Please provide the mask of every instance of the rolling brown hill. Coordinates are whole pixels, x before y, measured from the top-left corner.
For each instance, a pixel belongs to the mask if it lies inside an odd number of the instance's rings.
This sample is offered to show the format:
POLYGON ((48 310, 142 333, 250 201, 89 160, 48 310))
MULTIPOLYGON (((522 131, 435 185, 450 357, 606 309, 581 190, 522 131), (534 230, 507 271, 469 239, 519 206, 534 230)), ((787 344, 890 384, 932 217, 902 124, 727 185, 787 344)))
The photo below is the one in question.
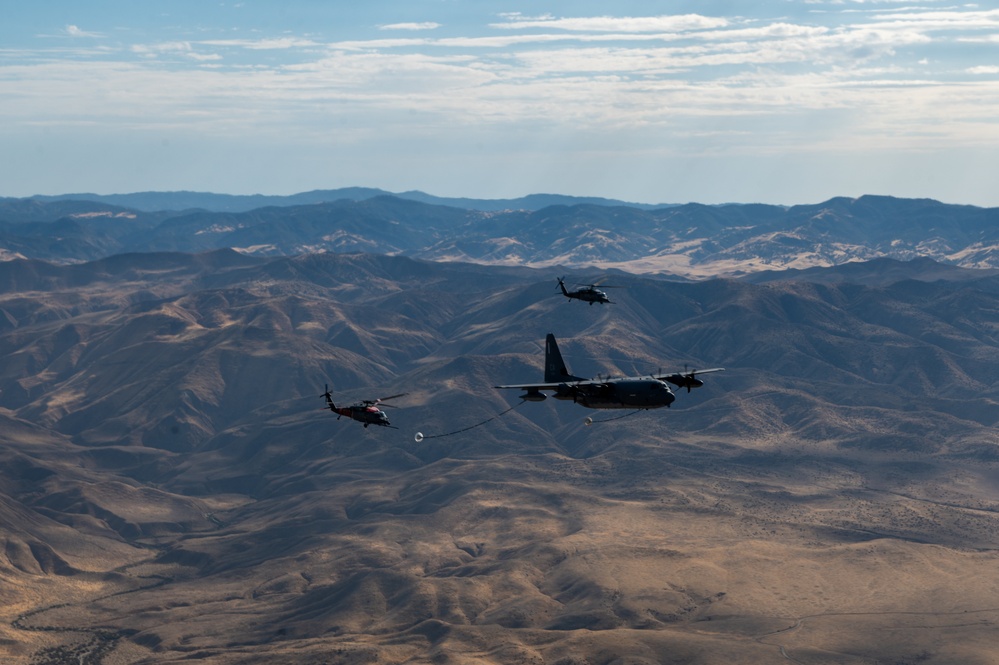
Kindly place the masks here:
POLYGON ((793 281, 679 283, 617 274, 613 305, 590 307, 558 297, 549 272, 355 254, 262 259, 221 251, 207 254, 133 254, 72 266, 19 260, 0 265, 0 598, 4 599, 0 652, 11 663, 612 663, 989 663, 997 658, 999 512, 997 283, 990 273, 968 270, 939 281, 919 281, 925 264, 869 264, 858 279, 803 275, 793 281), (572 371, 585 377, 724 365, 693 393, 680 392, 672 409, 634 413, 589 411, 571 403, 526 403, 490 385, 540 380, 544 334, 555 332, 572 371), (322 409, 326 383, 339 401, 406 393, 388 414, 399 429, 364 428, 322 409))

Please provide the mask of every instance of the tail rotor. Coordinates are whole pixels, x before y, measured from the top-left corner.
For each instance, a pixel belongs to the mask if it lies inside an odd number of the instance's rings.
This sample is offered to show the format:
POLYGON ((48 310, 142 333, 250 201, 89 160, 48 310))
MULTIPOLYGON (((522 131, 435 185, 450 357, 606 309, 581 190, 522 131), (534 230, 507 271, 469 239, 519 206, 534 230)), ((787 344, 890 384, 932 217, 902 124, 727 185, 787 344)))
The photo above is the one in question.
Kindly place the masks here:
POLYGON ((558 284, 556 291, 557 292, 561 291, 562 294, 568 297, 569 293, 565 286, 564 281, 564 276, 557 278, 558 284))

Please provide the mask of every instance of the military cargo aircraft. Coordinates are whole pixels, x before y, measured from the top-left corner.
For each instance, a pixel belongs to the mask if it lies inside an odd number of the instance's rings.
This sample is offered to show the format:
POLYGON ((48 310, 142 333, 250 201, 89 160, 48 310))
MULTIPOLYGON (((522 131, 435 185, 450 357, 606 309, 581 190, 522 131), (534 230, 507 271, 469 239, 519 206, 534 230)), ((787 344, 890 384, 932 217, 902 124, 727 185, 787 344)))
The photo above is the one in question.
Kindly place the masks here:
POLYGON ((559 350, 554 334, 550 333, 546 336, 545 357, 545 379, 543 383, 493 386, 498 389, 517 389, 526 391, 520 399, 535 402, 543 401, 548 397, 541 391, 554 391, 554 399, 569 400, 588 408, 599 409, 649 409, 669 407, 676 397, 666 382, 690 389, 704 385, 695 375, 721 371, 725 368, 715 368, 700 370, 689 370, 666 375, 652 375, 637 377, 605 378, 589 379, 572 375, 568 370, 559 350))

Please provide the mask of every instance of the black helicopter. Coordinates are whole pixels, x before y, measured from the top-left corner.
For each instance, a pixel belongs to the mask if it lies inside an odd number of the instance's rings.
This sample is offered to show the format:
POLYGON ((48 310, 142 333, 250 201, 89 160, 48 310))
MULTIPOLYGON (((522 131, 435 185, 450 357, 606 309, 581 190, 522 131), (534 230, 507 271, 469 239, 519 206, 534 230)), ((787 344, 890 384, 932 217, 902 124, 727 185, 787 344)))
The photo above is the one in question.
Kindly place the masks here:
POLYGON ((554 391, 554 399, 569 400, 588 408, 599 409, 650 409, 670 406, 676 398, 667 383, 687 388, 688 392, 693 388, 702 386, 704 382, 696 378, 696 374, 723 371, 724 367, 699 370, 690 370, 680 373, 634 377, 587 379, 570 374, 561 355, 554 335, 550 333, 546 336, 545 357, 545 382, 536 384, 521 384, 493 386, 498 389, 521 389, 527 392, 519 397, 527 401, 543 401, 548 397, 540 391, 554 391))
MULTIPOLYGON (((327 384, 324 395, 329 409, 338 414, 338 420, 344 416, 362 423, 366 429, 371 424, 397 429, 398 428, 391 425, 389 420, 385 413, 375 406, 380 403, 403 396, 407 393, 398 394, 373 400, 365 400, 346 407, 337 407, 333 401, 327 384)), ((387 404, 384 406, 393 406, 387 404)))
MULTIPOLYGON (((609 298, 605 292, 596 288, 599 284, 580 285, 582 288, 573 291, 569 291, 564 284, 564 277, 558 279, 558 285, 563 295, 570 299, 578 299, 582 301, 587 302, 591 305, 595 303, 602 303, 614 304, 609 298)), ((602 288, 616 288, 618 287, 605 286, 602 288)))

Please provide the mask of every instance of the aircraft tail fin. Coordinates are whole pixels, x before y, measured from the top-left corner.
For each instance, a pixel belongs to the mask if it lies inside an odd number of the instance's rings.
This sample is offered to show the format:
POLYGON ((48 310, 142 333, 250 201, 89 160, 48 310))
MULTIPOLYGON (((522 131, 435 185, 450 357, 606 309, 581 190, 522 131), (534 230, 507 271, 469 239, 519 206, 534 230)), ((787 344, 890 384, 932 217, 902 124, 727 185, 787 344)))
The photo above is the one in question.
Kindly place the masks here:
POLYGON ((326 400, 329 410, 335 410, 335 405, 331 397, 331 394, 328 388, 328 385, 326 385, 324 396, 326 400))
POLYGON ((554 334, 550 333, 546 336, 545 357, 545 383, 554 383, 583 380, 579 377, 574 376, 570 374, 559 350, 554 334))
POLYGON ((564 284, 564 278, 558 278, 558 284, 560 288, 562 293, 567 297, 569 296, 569 293, 566 288, 564 284))

